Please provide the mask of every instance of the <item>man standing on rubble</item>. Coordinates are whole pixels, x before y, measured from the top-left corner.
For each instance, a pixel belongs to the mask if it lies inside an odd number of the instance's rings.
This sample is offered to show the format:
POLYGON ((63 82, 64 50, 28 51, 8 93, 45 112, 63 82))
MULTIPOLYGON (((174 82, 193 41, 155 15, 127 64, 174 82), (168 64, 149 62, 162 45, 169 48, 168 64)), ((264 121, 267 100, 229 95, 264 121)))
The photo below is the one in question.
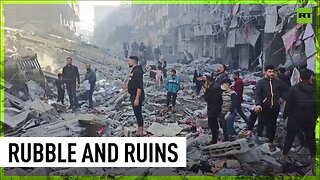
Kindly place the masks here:
POLYGON ((160 60, 161 51, 159 45, 154 49, 155 60, 160 60))
POLYGON ((138 124, 138 128, 136 132, 137 136, 142 136, 143 134, 143 124, 142 107, 142 103, 144 100, 145 96, 143 86, 143 71, 142 67, 138 64, 138 57, 136 56, 130 56, 128 60, 128 64, 130 68, 132 68, 131 72, 129 75, 130 80, 127 83, 126 90, 129 92, 130 96, 130 101, 138 124))
POLYGON ((134 56, 138 55, 139 45, 136 41, 136 40, 132 43, 131 48, 131 55, 135 55, 134 56))
POLYGON ((73 58, 69 57, 65 60, 67 60, 67 64, 63 69, 62 73, 63 77, 63 79, 66 85, 66 89, 69 97, 70 105, 68 108, 69 109, 75 109, 79 108, 78 100, 77 97, 76 92, 76 88, 79 88, 80 86, 80 77, 78 69, 76 66, 72 65, 72 59, 73 58), (76 83, 77 81, 78 85, 76 85, 76 83))
POLYGON ((212 136, 211 144, 216 144, 217 142, 219 126, 218 123, 218 119, 220 115, 221 111, 222 99, 221 93, 222 95, 222 91, 220 87, 214 86, 214 81, 213 77, 209 75, 210 76, 206 76, 206 84, 204 85, 206 90, 204 96, 205 101, 207 102, 207 109, 208 121, 208 125, 211 130, 212 136))
POLYGON ((266 134, 269 141, 269 147, 272 152, 276 150, 276 148, 273 142, 275 137, 276 132, 276 128, 277 118, 279 114, 280 107, 280 103, 284 102, 286 92, 288 88, 285 83, 284 83, 279 79, 275 77, 275 68, 271 65, 267 65, 265 68, 265 74, 266 76, 259 80, 256 85, 255 98, 255 112, 259 114, 259 121, 261 121, 265 124, 266 128, 266 134))
POLYGON ((125 58, 128 58, 129 46, 130 45, 126 42, 123 42, 123 49, 125 58))
POLYGON ((93 109, 93 102, 92 98, 95 85, 96 81, 96 76, 95 72, 91 69, 91 65, 90 64, 86 64, 85 66, 87 71, 85 75, 85 79, 83 80, 87 81, 88 85, 88 87, 86 89, 86 95, 87 99, 89 102, 89 111, 92 111, 93 109))
POLYGON ((292 146, 292 144, 296 136, 299 132, 303 132, 306 146, 307 146, 310 152, 312 160, 311 164, 312 170, 315 174, 315 158, 316 152, 315 129, 316 121, 319 115, 319 110, 317 113, 316 107, 317 103, 316 94, 316 87, 312 80, 312 76, 313 72, 308 69, 304 69, 300 71, 300 82, 296 85, 290 88, 288 92, 287 101, 286 106, 284 112, 284 118, 288 118, 287 121, 287 133, 285 143, 280 160, 284 164, 286 160, 286 157, 292 146))

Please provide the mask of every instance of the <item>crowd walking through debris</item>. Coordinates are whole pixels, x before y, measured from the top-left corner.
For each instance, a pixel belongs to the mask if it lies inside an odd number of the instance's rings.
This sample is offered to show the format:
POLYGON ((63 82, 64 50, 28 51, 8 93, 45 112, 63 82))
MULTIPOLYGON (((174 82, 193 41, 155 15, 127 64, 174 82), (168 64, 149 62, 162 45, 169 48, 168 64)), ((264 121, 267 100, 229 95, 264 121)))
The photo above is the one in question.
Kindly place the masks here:
MULTIPOLYGON (((281 6, 260 7, 239 5, 213 6, 211 10, 208 6, 199 7, 196 14, 206 15, 197 26, 181 25, 169 29, 168 34, 161 37, 159 33, 166 34, 167 26, 172 26, 171 15, 161 17, 159 23, 149 20, 148 26, 164 25, 165 27, 153 33, 146 32, 140 32, 143 25, 130 29, 130 38, 121 38, 106 47, 100 47, 71 38, 57 36, 53 33, 49 35, 5 27, 5 51, 4 112, 5 120, 3 124, 6 136, 37 137, 146 137, 186 137, 187 166, 179 168, 58 168, 49 168, 49 175, 138 175, 183 175, 258 175, 271 176, 280 175, 291 176, 314 175, 316 167, 317 138, 315 132, 319 117, 319 102, 317 91, 315 64, 308 59, 316 60, 314 25, 297 25, 287 13, 293 11, 287 5, 281 6), (260 8, 265 9, 260 15, 254 15, 253 19, 241 26, 248 18, 245 13, 257 13, 260 8), (232 16, 220 19, 214 14, 227 11, 234 12, 232 16), (225 23, 212 25, 210 18, 217 18, 225 23)), ((28 172, 37 174, 39 170, 29 168, 28 172)), ((181 15, 182 24, 190 16, 181 15)), ((8 168, 10 173, 21 173, 13 168, 8 168)), ((138 19, 150 13, 148 7, 145 14, 141 14, 138 19)), ((159 8, 159 13, 166 13, 165 9, 159 8)), ((195 8, 180 8, 186 11, 195 8)))

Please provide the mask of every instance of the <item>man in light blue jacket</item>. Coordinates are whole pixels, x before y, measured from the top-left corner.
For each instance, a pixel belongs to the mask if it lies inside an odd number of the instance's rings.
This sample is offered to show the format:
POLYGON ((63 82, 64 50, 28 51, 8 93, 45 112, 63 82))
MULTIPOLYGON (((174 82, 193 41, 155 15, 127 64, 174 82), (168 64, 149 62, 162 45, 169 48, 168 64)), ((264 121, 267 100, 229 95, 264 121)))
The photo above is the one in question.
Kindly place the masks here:
POLYGON ((169 107, 170 102, 172 102, 172 110, 174 113, 175 109, 175 106, 176 102, 177 94, 180 89, 180 79, 177 75, 176 77, 176 70, 174 69, 173 68, 170 72, 170 76, 167 78, 165 86, 167 91, 167 102, 166 106, 169 107))

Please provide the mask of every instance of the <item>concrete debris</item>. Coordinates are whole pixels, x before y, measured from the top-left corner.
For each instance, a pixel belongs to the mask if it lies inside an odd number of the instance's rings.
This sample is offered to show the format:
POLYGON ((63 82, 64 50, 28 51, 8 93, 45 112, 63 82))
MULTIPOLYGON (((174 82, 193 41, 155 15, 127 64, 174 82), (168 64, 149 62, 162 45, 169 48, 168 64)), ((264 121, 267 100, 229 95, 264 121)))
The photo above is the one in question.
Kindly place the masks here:
POLYGON ((215 144, 207 146, 203 149, 204 153, 207 153, 211 155, 209 156, 215 157, 219 157, 228 155, 233 154, 231 155, 238 154, 239 154, 247 152, 253 148, 254 147, 254 143, 250 142, 249 143, 247 139, 238 139, 238 140, 231 142, 226 142, 218 144, 215 144))
POLYGON ((237 169, 241 167, 240 162, 239 164, 238 160, 227 160, 226 163, 226 167, 230 169, 237 169))
POLYGON ((178 124, 174 123, 170 123, 166 126, 163 125, 159 123, 155 122, 145 131, 152 133, 150 134, 152 134, 157 137, 165 136, 166 137, 170 137, 175 136, 181 132, 183 128, 181 128, 178 124))
POLYGON ((42 87, 40 86, 35 82, 33 80, 29 80, 31 81, 26 82, 26 84, 28 88, 28 92, 32 101, 36 101, 34 100, 44 97, 45 93, 44 89, 40 88, 42 87))
POLYGON ((280 157, 281 153, 281 152, 280 148, 276 147, 276 151, 272 152, 271 152, 269 147, 268 144, 269 143, 266 143, 258 147, 261 151, 263 155, 267 155, 272 157, 275 158, 280 157))
POLYGON ((238 172, 233 169, 230 169, 224 168, 220 170, 215 174, 218 176, 237 176, 238 174, 238 172))
POLYGON ((271 168, 275 171, 279 173, 279 172, 283 172, 282 171, 283 166, 278 162, 277 163, 276 159, 266 155, 262 155, 262 160, 268 163, 270 168, 271 168))

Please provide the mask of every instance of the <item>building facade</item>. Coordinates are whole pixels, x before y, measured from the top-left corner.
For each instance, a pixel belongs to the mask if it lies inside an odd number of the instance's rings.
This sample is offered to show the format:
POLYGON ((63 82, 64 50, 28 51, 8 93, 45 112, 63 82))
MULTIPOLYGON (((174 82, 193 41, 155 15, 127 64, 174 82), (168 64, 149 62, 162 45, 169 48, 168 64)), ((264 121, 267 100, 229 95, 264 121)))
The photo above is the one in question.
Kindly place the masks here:
POLYGON ((61 35, 66 34, 72 33, 76 32, 76 22, 80 22, 79 15, 79 6, 71 1, 69 1, 69 4, 38 4, 34 5, 24 4, 6 4, 4 9, 5 11, 5 26, 9 27, 25 29, 26 30, 38 31, 46 33, 53 33, 61 35))
MULTIPOLYGON (((177 56, 184 52, 190 53, 194 59, 198 59, 202 57, 211 57, 217 62, 227 64, 233 68, 238 68, 251 69, 258 65, 271 64, 277 66, 281 64, 285 64, 289 58, 284 47, 282 36, 296 25, 295 18, 295 9, 299 6, 295 5, 195 5, 189 4, 173 5, 134 5, 132 12, 132 20, 138 35, 138 41, 160 46, 163 52, 168 54, 177 56)), ((297 58, 303 58, 302 55, 297 58)))

